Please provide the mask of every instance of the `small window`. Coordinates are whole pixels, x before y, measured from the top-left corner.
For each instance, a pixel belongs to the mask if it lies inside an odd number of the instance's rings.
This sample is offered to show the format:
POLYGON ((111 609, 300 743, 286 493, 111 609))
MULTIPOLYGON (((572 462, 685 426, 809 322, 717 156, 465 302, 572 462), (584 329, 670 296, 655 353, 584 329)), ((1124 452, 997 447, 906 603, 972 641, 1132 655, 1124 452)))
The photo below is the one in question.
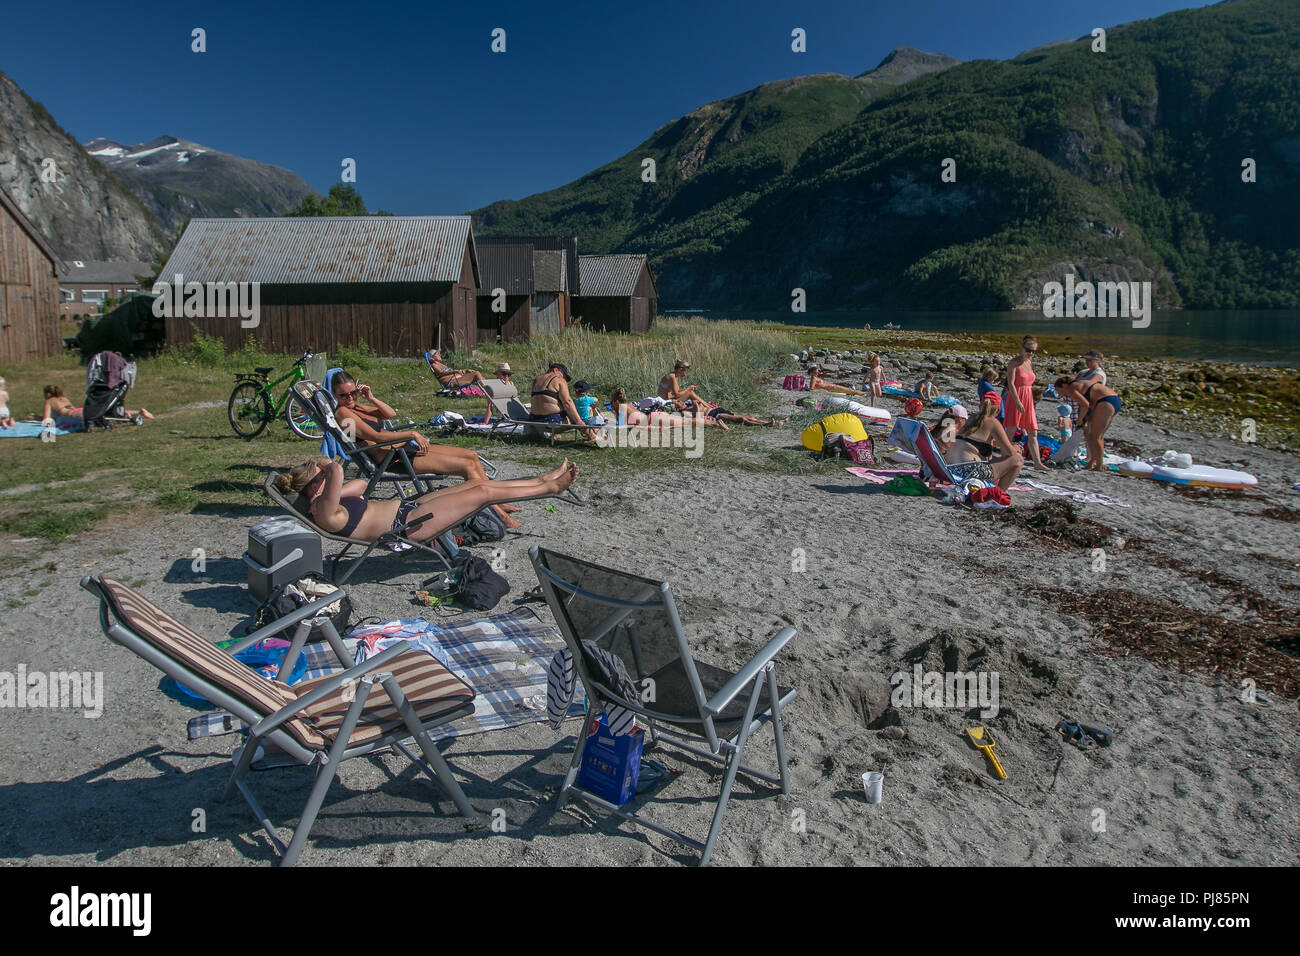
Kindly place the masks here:
POLYGON ((61 301, 66 302, 76 302, 76 291, 74 290, 64 288, 60 288, 61 301))
POLYGON ((88 290, 83 290, 82 297, 82 302, 102 303, 108 296, 108 290, 88 290))

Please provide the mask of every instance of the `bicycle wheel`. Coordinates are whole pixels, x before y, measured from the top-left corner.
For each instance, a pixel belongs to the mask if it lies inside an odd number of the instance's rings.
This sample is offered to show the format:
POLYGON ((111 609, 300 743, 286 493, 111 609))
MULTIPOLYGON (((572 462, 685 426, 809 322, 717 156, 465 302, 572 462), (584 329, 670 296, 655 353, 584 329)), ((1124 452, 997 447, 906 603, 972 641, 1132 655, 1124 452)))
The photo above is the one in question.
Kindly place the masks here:
POLYGON ((260 434, 271 417, 269 402, 257 382, 246 381, 236 385, 230 396, 228 407, 228 419, 235 433, 246 440, 250 440, 260 434))
POLYGON ((321 441, 324 436, 324 432, 307 412, 297 396, 291 391, 287 402, 285 416, 290 429, 302 438, 310 440, 321 441))

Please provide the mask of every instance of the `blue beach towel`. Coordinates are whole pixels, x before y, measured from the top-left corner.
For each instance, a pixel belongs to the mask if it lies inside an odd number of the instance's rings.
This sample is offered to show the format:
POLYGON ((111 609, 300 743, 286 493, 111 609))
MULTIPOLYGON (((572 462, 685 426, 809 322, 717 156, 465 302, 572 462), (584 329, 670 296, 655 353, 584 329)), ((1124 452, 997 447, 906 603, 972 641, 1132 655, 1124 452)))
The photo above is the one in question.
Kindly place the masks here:
MULTIPOLYGON (((13 428, 0 428, 0 438, 39 438, 42 431, 42 424, 32 422, 16 422, 13 428)), ((56 436, 66 435, 83 429, 69 429, 61 427, 56 427, 55 432, 56 436)), ((58 421, 68 422, 68 419, 59 419, 58 421)))

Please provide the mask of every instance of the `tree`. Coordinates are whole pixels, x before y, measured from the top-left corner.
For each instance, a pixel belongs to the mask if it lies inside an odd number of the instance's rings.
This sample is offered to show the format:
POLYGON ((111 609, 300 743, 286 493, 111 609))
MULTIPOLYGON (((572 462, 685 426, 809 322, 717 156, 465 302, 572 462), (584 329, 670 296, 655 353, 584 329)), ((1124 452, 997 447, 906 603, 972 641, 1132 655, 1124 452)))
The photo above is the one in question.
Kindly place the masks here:
MULTIPOLYGON (((306 195, 299 205, 284 215, 295 217, 338 216, 363 216, 370 215, 359 192, 352 184, 335 183, 324 198, 315 194, 306 195)), ((392 215, 392 213, 378 209, 373 215, 392 215)))

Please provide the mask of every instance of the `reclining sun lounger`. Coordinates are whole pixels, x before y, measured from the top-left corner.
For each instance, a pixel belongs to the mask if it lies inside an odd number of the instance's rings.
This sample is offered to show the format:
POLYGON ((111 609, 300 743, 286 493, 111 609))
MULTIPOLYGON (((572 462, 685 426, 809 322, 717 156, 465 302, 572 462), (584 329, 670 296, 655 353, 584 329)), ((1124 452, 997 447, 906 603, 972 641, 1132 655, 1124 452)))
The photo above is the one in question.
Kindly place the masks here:
MULTIPOLYGON (((433 536, 424 540, 414 540, 404 533, 387 532, 374 541, 370 541, 346 536, 324 530, 294 505, 274 484, 279 473, 271 470, 265 479, 264 490, 271 499, 286 512, 326 540, 345 545, 342 550, 330 558, 329 579, 340 586, 346 583, 365 560, 379 545, 397 542, 432 556, 442 571, 450 572, 454 569, 456 556, 459 550, 453 532, 474 516, 470 515, 439 528, 433 536), (342 578, 337 578, 339 562, 354 548, 362 549, 361 554, 349 566, 342 578)), ((532 495, 495 502, 497 504, 553 498, 577 505, 586 504, 570 489, 559 495, 532 495)), ((432 518, 432 514, 406 522, 407 533, 432 518)))
POLYGON ((912 418, 898 417, 887 441, 896 444, 917 457, 923 466, 933 478, 951 484, 956 484, 947 465, 935 444, 929 431, 922 422, 912 418))
POLYGON ((764 648, 736 671, 695 661, 687 643, 669 585, 605 568, 533 546, 528 553, 588 698, 587 721, 612 705, 631 711, 649 723, 653 744, 661 741, 724 766, 721 790, 704 843, 623 809, 575 785, 588 737, 582 729, 556 807, 563 808, 570 794, 702 851, 701 866, 710 860, 738 770, 781 788, 781 793, 790 793, 781 714, 796 696, 796 690, 778 686, 773 659, 796 634, 794 627, 783 627, 764 648), (741 764, 746 741, 768 721, 773 725, 778 778, 741 764), (620 661, 637 692, 620 694, 606 672, 606 663, 590 654, 584 645, 590 643, 620 661))
POLYGON ((558 435, 575 430, 596 429, 604 426, 567 423, 554 424, 532 421, 529 408, 519 401, 517 387, 498 380, 487 380, 482 384, 493 412, 493 421, 489 423, 488 433, 489 437, 521 432, 527 435, 549 437, 553 442, 558 435))
POLYGON ((337 598, 337 593, 308 605, 249 635, 226 652, 167 614, 137 592, 111 578, 84 577, 80 585, 100 600, 100 623, 107 636, 250 726, 244 746, 231 758, 235 765, 224 796, 237 787, 281 856, 281 865, 292 865, 300 853, 342 761, 395 747, 430 775, 452 799, 459 812, 476 825, 480 820, 427 731, 473 713, 475 691, 430 655, 398 645, 354 667, 329 617, 322 618, 325 636, 346 670, 291 686, 265 679, 231 655, 268 637, 297 627, 281 673, 290 673, 312 629, 310 619, 337 598), (315 767, 315 781, 289 844, 285 846, 244 780, 263 741, 305 766, 315 767), (413 737, 426 760, 422 761, 403 742, 413 737))
MULTIPOLYGON (((369 444, 358 444, 342 427, 335 416, 337 403, 329 389, 313 381, 301 381, 292 386, 300 405, 333 442, 344 458, 356 467, 361 477, 368 479, 367 496, 379 484, 392 484, 402 498, 415 497, 433 490, 437 482, 451 476, 417 472, 410 458, 406 440, 395 439, 369 444), (378 463, 368 452, 386 449, 383 460, 378 463)), ((497 467, 479 455, 486 473, 493 477, 497 474, 497 467)))

